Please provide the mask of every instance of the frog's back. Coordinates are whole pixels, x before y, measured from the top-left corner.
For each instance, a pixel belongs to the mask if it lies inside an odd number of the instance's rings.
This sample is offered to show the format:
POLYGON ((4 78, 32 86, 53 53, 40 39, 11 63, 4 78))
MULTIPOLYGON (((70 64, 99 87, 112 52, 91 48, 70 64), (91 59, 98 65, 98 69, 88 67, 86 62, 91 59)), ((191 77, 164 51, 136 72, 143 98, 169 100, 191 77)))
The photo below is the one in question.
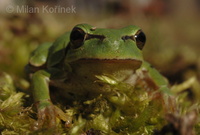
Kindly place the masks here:
POLYGON ((69 43, 70 39, 70 32, 67 32, 61 36, 57 39, 56 40, 53 44, 49 50, 49 53, 47 63, 47 67, 51 67, 59 63, 65 56, 66 49, 69 43))

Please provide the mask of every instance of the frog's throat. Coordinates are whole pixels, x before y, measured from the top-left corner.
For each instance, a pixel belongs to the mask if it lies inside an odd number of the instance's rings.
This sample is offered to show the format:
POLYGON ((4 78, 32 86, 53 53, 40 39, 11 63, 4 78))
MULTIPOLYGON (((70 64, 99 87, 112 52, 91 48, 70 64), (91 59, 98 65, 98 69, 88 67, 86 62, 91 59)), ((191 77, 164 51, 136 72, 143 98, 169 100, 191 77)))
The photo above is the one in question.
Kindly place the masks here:
POLYGON ((130 80, 134 74, 136 70, 140 68, 142 64, 142 61, 138 60, 130 59, 79 59, 79 60, 69 63, 71 67, 72 70, 71 73, 72 78, 75 79, 74 82, 77 82, 82 84, 82 87, 88 87, 84 85, 86 84, 85 83, 91 82, 90 86, 91 85, 98 80, 96 76, 106 75, 110 76, 119 82, 125 82, 128 80, 130 80))

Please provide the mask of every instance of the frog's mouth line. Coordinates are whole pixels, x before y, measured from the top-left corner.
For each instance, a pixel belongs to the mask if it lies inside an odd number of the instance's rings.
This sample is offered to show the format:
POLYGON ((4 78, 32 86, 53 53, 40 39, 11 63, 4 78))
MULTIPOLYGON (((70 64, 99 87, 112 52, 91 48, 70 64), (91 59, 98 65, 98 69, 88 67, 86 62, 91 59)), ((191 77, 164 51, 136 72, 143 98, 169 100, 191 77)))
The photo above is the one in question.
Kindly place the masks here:
POLYGON ((70 63, 73 64, 87 64, 92 66, 93 65, 102 65, 113 66, 113 67, 117 66, 120 67, 118 66, 123 67, 130 67, 136 69, 137 69, 142 65, 142 61, 133 59, 83 59, 85 58, 72 62, 70 63))
POLYGON ((98 62, 109 63, 134 63, 132 62, 137 63, 143 63, 139 60, 131 59, 83 59, 85 58, 77 60, 79 62, 85 62, 90 63, 90 62, 94 63, 98 62))

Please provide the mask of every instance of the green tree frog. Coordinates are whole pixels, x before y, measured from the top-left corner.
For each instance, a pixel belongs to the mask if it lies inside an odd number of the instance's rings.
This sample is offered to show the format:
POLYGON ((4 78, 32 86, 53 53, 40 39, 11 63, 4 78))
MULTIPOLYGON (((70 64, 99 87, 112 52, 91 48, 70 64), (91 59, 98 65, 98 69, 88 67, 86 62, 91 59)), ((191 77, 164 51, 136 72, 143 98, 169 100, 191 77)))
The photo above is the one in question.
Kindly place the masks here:
POLYGON ((60 94, 60 100, 64 99, 69 102, 75 98, 80 99, 84 97, 88 99, 91 99, 99 95, 107 92, 106 85, 110 84, 99 83, 99 76, 110 76, 118 82, 123 82, 133 86, 139 83, 143 83, 144 88, 148 90, 159 90, 164 92, 168 92, 168 83, 164 77, 155 69, 143 59, 142 52, 146 39, 145 35, 139 27, 132 25, 119 29, 96 28, 88 24, 78 24, 71 31, 64 34, 53 43, 45 43, 39 46, 32 54, 28 65, 27 66, 28 71, 31 75, 31 80, 34 100, 37 106, 38 114, 38 124, 42 125, 46 119, 49 119, 51 126, 55 125, 56 117, 59 117, 65 121, 71 121, 62 111, 52 103, 52 97, 55 96, 51 94, 50 90, 52 86, 59 89, 53 93, 60 94))

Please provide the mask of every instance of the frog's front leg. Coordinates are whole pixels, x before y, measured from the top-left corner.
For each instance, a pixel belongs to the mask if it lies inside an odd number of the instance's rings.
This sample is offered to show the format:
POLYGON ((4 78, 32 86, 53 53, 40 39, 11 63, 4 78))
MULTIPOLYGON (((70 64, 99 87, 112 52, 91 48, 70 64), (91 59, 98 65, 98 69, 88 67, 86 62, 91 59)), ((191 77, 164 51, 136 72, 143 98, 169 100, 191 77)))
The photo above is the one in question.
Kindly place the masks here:
POLYGON ((175 106, 175 102, 172 96, 173 95, 169 87, 169 84, 166 78, 159 73, 156 69, 152 67, 149 63, 145 62, 144 62, 142 66, 143 67, 136 71, 136 73, 138 77, 137 81, 137 85, 143 88, 148 91, 151 96, 152 99, 159 99, 159 102, 163 103, 163 106, 167 113, 168 112, 174 112, 175 106))
POLYGON ((48 85, 49 85, 50 74, 47 72, 43 70, 41 70, 36 72, 35 72, 32 77, 32 86, 34 101, 35 101, 38 113, 38 121, 37 125, 38 127, 42 127, 44 125, 45 121, 48 122, 49 122, 49 126, 55 126, 56 124, 56 116, 54 107, 52 103, 51 102, 50 98, 49 89, 48 85))
POLYGON ((40 70, 36 72, 35 72, 32 77, 32 86, 34 101, 35 101, 38 113, 37 112, 38 120, 35 129, 41 128, 45 125, 47 125, 49 127, 55 127, 56 125, 56 117, 58 117, 63 120, 66 121, 67 121, 67 117, 63 111, 57 107, 53 105, 50 98, 49 89, 50 73, 44 70, 40 70))

